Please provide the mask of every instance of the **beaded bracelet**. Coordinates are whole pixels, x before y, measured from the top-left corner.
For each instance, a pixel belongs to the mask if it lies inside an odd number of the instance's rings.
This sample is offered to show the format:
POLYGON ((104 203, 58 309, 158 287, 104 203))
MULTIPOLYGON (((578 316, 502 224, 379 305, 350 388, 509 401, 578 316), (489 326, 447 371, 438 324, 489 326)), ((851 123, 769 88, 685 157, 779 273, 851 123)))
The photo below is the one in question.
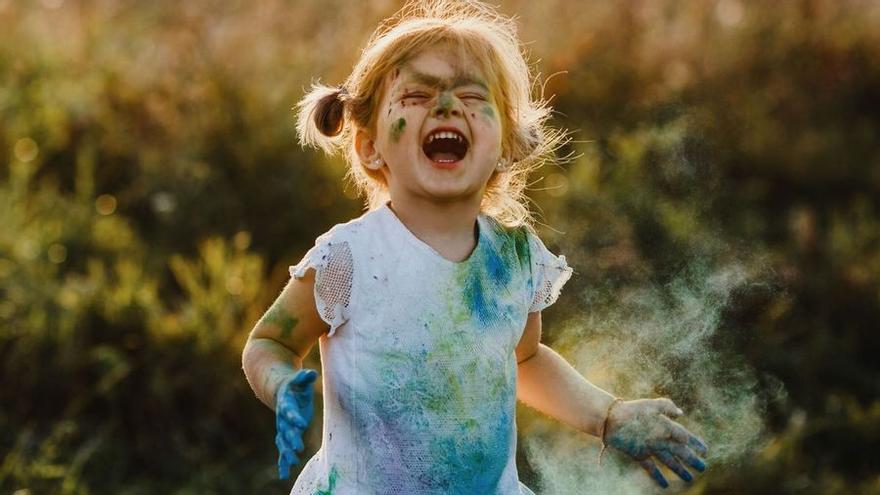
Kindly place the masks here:
POLYGON ((618 403, 624 400, 620 398, 615 398, 609 405, 606 411, 605 415, 600 432, 599 436, 601 440, 602 444, 598 459, 598 465, 601 466, 602 462, 603 455, 607 448, 607 444, 605 438, 606 430, 607 432, 608 422, 612 408, 618 403))

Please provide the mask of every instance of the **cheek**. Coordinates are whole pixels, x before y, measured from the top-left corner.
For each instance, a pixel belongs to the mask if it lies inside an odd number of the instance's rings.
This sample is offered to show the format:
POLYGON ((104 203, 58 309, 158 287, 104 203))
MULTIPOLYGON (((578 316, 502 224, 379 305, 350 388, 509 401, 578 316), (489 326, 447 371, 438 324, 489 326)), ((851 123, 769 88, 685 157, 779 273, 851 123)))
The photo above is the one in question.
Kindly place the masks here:
POLYGON ((398 101, 390 104, 386 114, 384 125, 384 136, 389 144, 399 144, 403 138, 413 131, 413 127, 418 120, 422 111, 422 104, 411 102, 402 102, 398 101))
POLYGON ((406 129, 407 125, 407 121, 405 117, 396 115, 391 119, 389 131, 389 138, 392 143, 398 143, 401 137, 406 129))
POLYGON ((388 139, 390 143, 395 144, 399 143, 402 137, 408 132, 414 120, 410 115, 410 110, 399 103, 395 103, 389 110, 386 122, 386 130, 388 139))
POLYGON ((501 138, 501 127, 498 117, 497 108, 489 104, 480 105, 468 110, 469 115, 473 124, 484 137, 489 138, 483 141, 490 143, 497 140, 500 144, 501 138))
POLYGON ((500 132, 501 126, 499 121, 497 108, 491 104, 484 104, 480 105, 476 105, 468 110, 468 114, 472 122, 480 128, 484 132, 500 132))
POLYGON ((479 110, 479 114, 482 119, 492 125, 497 125, 498 123, 497 110, 494 105, 487 104, 482 106, 479 110))

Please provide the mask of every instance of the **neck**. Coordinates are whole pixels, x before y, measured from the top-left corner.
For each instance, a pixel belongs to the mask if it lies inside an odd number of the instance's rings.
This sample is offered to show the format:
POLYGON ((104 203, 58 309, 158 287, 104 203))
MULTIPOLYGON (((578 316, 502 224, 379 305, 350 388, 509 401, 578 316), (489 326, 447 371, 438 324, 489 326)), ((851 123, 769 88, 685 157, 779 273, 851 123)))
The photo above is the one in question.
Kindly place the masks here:
POLYGON ((480 208, 479 198, 475 201, 440 203, 432 202, 416 197, 392 198, 390 207, 404 225, 417 237, 430 246, 446 259, 457 262, 468 258, 476 245, 475 224, 480 208))

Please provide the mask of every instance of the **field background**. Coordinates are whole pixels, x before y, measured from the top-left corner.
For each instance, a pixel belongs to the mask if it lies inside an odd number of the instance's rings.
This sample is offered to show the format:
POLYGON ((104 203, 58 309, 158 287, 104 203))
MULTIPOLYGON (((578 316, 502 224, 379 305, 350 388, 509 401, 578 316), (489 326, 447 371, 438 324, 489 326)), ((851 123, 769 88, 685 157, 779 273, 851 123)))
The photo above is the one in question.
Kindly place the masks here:
MULTIPOLYGON (((377 22, 401 6, 390 1, 0 1, 0 478, 3 494, 287 493, 290 484, 276 480, 273 415, 253 397, 241 370, 240 354, 247 334, 287 281, 288 269, 330 226, 361 214, 361 204, 343 180, 343 164, 297 145, 292 108, 312 80, 341 83, 377 22)), ((677 481, 671 491, 689 493, 880 493, 880 344, 880 2, 847 0, 737 1, 510 1, 501 2, 502 13, 515 15, 545 95, 556 109, 553 125, 572 130, 571 161, 536 173, 530 194, 548 247, 566 256, 576 272, 557 304, 546 311, 544 340, 599 384, 625 396, 668 394, 689 413, 689 425, 714 444, 710 470, 688 487, 677 481)), ((614 461, 605 472, 594 469, 596 442, 519 405, 519 473, 540 494, 652 492, 643 475, 614 461), (585 457, 549 465, 540 453, 583 452, 585 457)), ((320 427, 307 432, 307 458, 320 446, 320 427)), ((320 370, 316 347, 305 364, 320 370)))

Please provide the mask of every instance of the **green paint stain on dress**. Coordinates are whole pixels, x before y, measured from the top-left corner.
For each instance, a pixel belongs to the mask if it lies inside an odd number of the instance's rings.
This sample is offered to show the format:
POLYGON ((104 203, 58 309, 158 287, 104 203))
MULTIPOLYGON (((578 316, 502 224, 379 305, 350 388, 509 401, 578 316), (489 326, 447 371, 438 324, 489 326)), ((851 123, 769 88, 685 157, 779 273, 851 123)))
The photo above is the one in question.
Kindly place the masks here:
POLYGON ((504 259, 509 261, 512 265, 517 264, 524 269, 529 269, 530 261, 530 252, 528 240, 528 233, 525 227, 507 230, 505 241, 502 245, 501 252, 504 259))
POLYGON ((336 466, 333 466, 330 471, 329 476, 327 489, 320 489, 312 495, 333 495, 339 476, 336 466))
POLYGON ((398 142, 401 136, 405 129, 406 125, 406 120, 402 117, 393 123, 392 122, 391 133, 391 137, 394 142, 398 142))

